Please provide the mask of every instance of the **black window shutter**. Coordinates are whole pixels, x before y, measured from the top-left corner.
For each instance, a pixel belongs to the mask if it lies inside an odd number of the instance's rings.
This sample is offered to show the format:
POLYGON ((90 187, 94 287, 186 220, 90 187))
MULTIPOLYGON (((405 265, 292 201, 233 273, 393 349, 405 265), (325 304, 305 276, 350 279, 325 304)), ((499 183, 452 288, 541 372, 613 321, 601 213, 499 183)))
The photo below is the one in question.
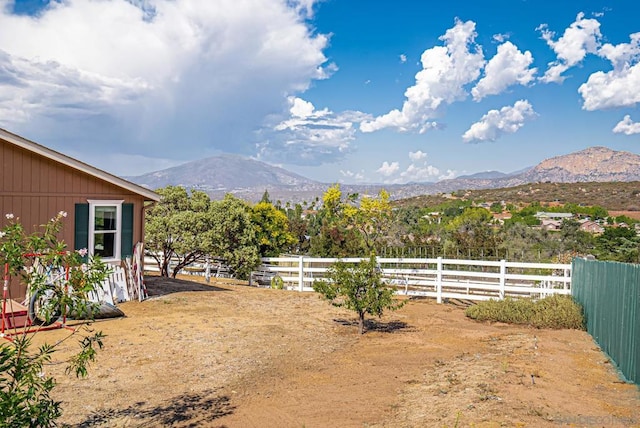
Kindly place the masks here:
POLYGON ((135 204, 129 203, 122 204, 122 209, 121 246, 121 258, 124 259, 125 257, 132 256, 133 250, 133 221, 134 213, 133 208, 135 204))
POLYGON ((75 221, 74 246, 74 250, 86 249, 88 248, 89 224, 89 203, 77 203, 75 206, 75 221))

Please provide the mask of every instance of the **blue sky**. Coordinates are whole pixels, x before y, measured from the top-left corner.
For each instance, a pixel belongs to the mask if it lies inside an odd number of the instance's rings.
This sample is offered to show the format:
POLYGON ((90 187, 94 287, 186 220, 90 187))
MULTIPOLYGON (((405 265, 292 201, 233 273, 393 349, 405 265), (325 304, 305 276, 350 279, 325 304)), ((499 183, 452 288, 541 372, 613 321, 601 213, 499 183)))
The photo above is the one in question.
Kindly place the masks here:
POLYGON ((0 127, 119 175, 136 175, 225 152, 251 156, 323 182, 394 183, 434 181, 489 170, 513 172, 552 157, 599 145, 640 154, 640 23, 640 6, 633 1, 591 1, 505 0, 434 2, 411 0, 215 0, 108 0, 22 1, 0 0, 0 127))

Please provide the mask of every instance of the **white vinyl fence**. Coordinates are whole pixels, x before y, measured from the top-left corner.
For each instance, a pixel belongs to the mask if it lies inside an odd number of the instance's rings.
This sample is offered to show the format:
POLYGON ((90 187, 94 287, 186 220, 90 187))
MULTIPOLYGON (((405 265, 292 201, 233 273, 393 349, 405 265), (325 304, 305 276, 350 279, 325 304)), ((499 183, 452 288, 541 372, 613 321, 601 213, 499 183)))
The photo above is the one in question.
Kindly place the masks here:
MULTIPOLYGON (((377 262, 382 272, 384 281, 396 287, 398 294, 434 297, 439 304, 444 299, 459 299, 476 300, 503 299, 507 297, 530 297, 539 298, 554 294, 571 294, 571 264, 527 263, 500 261, 486 261, 434 258, 385 258, 378 257, 377 262)), ((252 273, 250 283, 254 285, 270 285, 275 277, 281 277, 284 288, 301 291, 313 291, 313 282, 326 277, 327 269, 338 260, 349 263, 356 263, 364 259, 358 258, 315 258, 300 256, 262 258, 263 263, 258 270, 252 273)))
MULTIPOLYGON (((205 257, 180 270, 180 274, 221 278, 233 278, 234 275, 227 265, 218 260, 207 260, 205 257)), ((156 261, 151 255, 146 255, 143 260, 144 264, 144 271, 147 272, 159 273, 159 269, 156 261)), ((179 260, 176 257, 169 262, 169 272, 172 272, 174 267, 178 264, 179 260)))

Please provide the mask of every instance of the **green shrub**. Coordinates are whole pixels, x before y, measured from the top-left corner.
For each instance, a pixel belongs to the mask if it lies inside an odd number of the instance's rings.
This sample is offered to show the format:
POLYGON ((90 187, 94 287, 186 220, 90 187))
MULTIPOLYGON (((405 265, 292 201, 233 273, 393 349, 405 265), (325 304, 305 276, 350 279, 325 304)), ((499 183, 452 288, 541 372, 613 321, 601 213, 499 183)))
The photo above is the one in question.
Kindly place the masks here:
POLYGON ((486 301, 469 307, 465 313, 467 317, 480 321, 486 321, 528 325, 538 328, 563 329, 584 329, 584 319, 581 306, 569 296, 554 295, 538 300, 523 298, 519 299, 507 298, 501 301, 493 300, 486 301))

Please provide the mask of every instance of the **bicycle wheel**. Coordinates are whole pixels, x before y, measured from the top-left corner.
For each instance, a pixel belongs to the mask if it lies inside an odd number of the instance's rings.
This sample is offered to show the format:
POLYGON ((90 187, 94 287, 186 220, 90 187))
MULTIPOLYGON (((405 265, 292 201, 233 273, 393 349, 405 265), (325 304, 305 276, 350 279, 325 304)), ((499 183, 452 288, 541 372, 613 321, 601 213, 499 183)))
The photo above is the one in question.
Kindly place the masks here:
POLYGON ((28 315, 32 325, 36 325, 47 326, 55 322, 61 315, 61 310, 57 301, 55 298, 55 291, 51 289, 42 289, 44 290, 39 290, 31 296, 28 309, 28 315))

